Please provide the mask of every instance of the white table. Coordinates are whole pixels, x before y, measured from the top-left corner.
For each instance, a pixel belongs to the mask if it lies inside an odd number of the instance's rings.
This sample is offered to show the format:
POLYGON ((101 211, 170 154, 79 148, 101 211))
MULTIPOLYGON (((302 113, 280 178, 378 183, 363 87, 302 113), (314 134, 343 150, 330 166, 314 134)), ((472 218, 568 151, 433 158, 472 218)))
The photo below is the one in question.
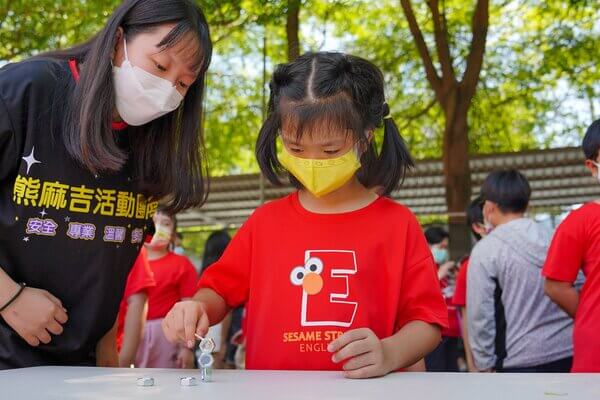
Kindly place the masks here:
POLYGON ((538 399, 549 400, 571 399, 575 400, 600 399, 600 374, 452 374, 430 373, 402 373, 389 375, 385 378, 357 381, 343 379, 338 372, 317 372, 215 371, 212 383, 201 383, 193 387, 181 387, 179 379, 184 376, 198 376, 198 370, 120 369, 69 367, 40 367, 17 370, 0 371, 0 400, 81 399, 101 400, 110 399, 196 399, 227 400, 338 399, 483 400, 534 400, 538 399), (136 387, 136 378, 149 375, 155 379, 155 387, 136 387))

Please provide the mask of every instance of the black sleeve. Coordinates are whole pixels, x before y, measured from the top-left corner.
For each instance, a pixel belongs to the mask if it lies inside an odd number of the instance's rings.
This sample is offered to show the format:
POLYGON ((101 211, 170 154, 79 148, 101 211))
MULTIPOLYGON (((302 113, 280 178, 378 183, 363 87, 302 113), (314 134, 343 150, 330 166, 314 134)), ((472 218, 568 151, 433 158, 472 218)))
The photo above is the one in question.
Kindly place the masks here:
MULTIPOLYGON (((16 171, 18 167, 18 163, 19 145, 16 136, 16 128, 10 114, 11 114, 6 102, 2 96, 0 96, 0 182, 5 179, 16 171)), ((2 80, 0 78, 0 85, 2 84, 2 80)))
MULTIPOLYGON (((46 120, 53 100, 58 77, 60 73, 58 62, 44 59, 31 59, 19 63, 9 64, 0 69, 0 182, 16 174, 19 166, 25 144, 27 133, 34 125, 47 127, 48 123, 42 123, 41 120, 46 120)), ((39 132, 39 134, 47 134, 47 132, 39 132)))

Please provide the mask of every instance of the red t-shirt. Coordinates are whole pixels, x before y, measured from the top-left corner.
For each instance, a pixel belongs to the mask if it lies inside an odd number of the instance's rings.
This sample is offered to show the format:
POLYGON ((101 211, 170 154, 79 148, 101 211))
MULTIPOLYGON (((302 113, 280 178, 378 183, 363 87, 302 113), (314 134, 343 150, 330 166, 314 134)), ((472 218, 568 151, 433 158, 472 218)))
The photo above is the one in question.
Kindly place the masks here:
POLYGON ((600 203, 589 203, 571 212, 569 216, 560 224, 553 238, 543 270, 543 275, 548 278, 559 281, 574 282, 580 269, 583 270, 586 279, 581 291, 579 303, 574 323, 573 334, 574 353, 573 372, 600 372, 600 340, 599 336, 600 328, 600 203))
POLYGON ((448 327, 442 330, 442 336, 444 337, 457 338, 461 337, 460 326, 458 318, 458 313, 456 307, 453 303, 452 298, 452 293, 447 296, 446 291, 453 289, 449 287, 447 278, 440 281, 440 287, 441 287, 443 296, 446 304, 448 316, 448 327))
POLYGON ((259 208, 240 229, 219 261, 206 270, 200 280, 199 287, 213 289, 233 308, 245 303, 247 308, 247 351, 246 366, 251 369, 308 370, 341 370, 342 364, 333 364, 327 345, 347 330, 368 327, 380 338, 390 337, 410 321, 419 320, 445 327, 448 323, 447 310, 439 289, 435 264, 421 229, 414 215, 405 207, 382 197, 360 210, 337 214, 316 214, 303 209, 296 192, 282 199, 271 202, 259 208))
POLYGON ((166 256, 150 261, 150 266, 154 274, 156 286, 148 291, 148 320, 164 318, 173 306, 177 302, 184 298, 189 298, 193 296, 197 289, 198 275, 193 265, 187 257, 170 252, 166 256))
POLYGON ((456 281, 455 289, 454 294, 452 299, 452 303, 457 307, 466 307, 466 297, 467 273, 469 262, 468 264, 469 259, 467 256, 462 262, 459 269, 456 281))
POLYGON ((142 246, 140 253, 128 276, 123 299, 121 300, 118 317, 117 340, 118 349, 120 350, 122 343, 124 324, 127 308, 127 300, 130 296, 143 291, 147 291, 150 288, 156 286, 156 283, 147 258, 146 249, 142 246))

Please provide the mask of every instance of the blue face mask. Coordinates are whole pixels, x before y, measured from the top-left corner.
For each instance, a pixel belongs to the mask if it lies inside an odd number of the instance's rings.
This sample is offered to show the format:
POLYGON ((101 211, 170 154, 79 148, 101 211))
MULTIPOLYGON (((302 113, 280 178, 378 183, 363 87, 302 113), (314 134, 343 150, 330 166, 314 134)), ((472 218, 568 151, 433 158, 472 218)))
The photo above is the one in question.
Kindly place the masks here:
POLYGON ((184 248, 180 246, 176 246, 173 251, 176 254, 180 255, 184 255, 185 253, 185 252, 184 248))
POLYGON ((443 264, 448 261, 449 257, 449 254, 447 249, 437 248, 433 247, 435 248, 431 248, 431 249, 435 263, 439 265, 443 264))

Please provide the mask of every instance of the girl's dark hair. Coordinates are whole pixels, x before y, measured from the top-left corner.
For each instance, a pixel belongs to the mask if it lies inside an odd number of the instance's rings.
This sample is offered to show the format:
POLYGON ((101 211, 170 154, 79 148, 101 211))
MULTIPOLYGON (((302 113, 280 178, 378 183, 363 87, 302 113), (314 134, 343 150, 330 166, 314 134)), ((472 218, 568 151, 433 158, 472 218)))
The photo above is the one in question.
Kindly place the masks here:
MULTIPOLYGON (((270 84, 270 95, 267 118, 260 131, 256 148, 256 156, 262 172, 272 184, 281 185, 279 175, 285 171, 277 157, 276 141, 284 123, 292 128, 299 139, 306 131, 313 132, 324 129, 330 132, 352 132, 356 142, 364 151, 361 157, 361 167, 357 174, 359 181, 368 188, 382 187, 382 195, 389 195, 404 179, 407 169, 414 165, 408 150, 393 120, 388 117, 390 111, 384 97, 384 79, 380 70, 370 62, 359 57, 333 52, 305 53, 295 61, 277 66, 270 84), (368 132, 384 126, 384 135, 381 151, 378 155, 374 141, 368 142, 368 132)), ((300 187, 299 181, 290 176, 290 180, 296 187, 300 187)))
POLYGON ((207 21, 201 9, 188 0, 125 0, 109 18, 104 28, 87 42, 68 49, 46 53, 38 56, 63 60, 74 58, 82 65, 80 79, 66 103, 63 137, 67 149, 70 155, 93 173, 119 171, 131 155, 138 187, 146 196, 164 200, 171 213, 204 203, 208 191, 207 170, 202 160, 204 149, 201 128, 203 94, 205 83, 205 74, 211 61, 212 45, 207 21), (111 62, 119 26, 123 29, 126 40, 130 40, 136 35, 170 23, 175 27, 156 45, 163 49, 172 47, 191 34, 198 40, 198 49, 189 56, 193 61, 193 68, 198 71, 198 78, 189 88, 181 105, 177 110, 139 127, 129 127, 127 133, 130 145, 128 151, 119 146, 111 126, 115 101, 111 62))
POLYGON ((482 198, 496 203, 501 212, 506 213, 517 213, 526 212, 531 195, 531 189, 528 181, 524 175, 517 170, 513 169, 490 172, 482 184, 481 193, 482 198))
POLYGON ((200 274, 207 268, 214 263, 221 257, 225 250, 231 239, 229 234, 225 230, 222 230, 211 233, 207 240, 205 244, 202 262, 202 268, 200 274))
POLYGON ((600 120, 596 120, 589 126, 587 130, 582 143, 582 147, 585 157, 590 160, 595 161, 598 155, 600 148, 600 120))
POLYGON ((425 237, 429 245, 435 245, 441 243, 445 239, 449 238, 448 232, 441 227, 437 226, 432 226, 427 228, 424 232, 425 237))
POLYGON ((481 235, 476 232, 472 229, 472 224, 484 224, 483 209, 483 200, 481 196, 479 196, 473 199, 466 209, 467 223, 472 233, 478 241, 482 238, 481 235))

